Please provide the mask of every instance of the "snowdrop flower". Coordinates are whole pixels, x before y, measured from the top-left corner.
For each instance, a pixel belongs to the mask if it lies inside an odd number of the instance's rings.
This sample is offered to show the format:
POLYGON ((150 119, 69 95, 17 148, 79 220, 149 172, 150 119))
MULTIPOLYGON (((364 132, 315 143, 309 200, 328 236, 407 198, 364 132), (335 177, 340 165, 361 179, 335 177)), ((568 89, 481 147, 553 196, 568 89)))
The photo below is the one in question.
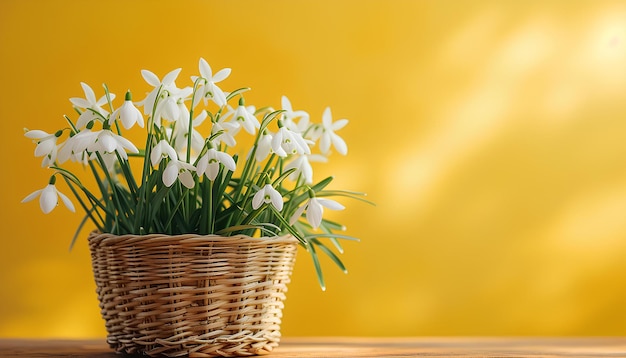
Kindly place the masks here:
MULTIPOLYGON (((201 125, 208 116, 207 110, 203 110, 192 122, 191 137, 191 149, 197 153, 200 153, 204 146, 204 138, 195 128, 201 125)), ((184 153, 187 147, 189 134, 189 128, 187 124, 182 122, 175 126, 173 131, 174 145, 175 148, 178 153, 184 153)))
POLYGON ((155 88, 147 95, 145 99, 140 102, 144 108, 144 114, 148 115, 152 115, 154 109, 154 105, 158 96, 160 91, 164 91, 165 90, 170 91, 175 88, 175 81, 182 68, 177 69, 173 70, 166 74, 162 81, 158 78, 155 74, 148 70, 142 70, 141 72, 142 76, 147 83, 155 88))
POLYGON ((331 143, 338 152, 343 155, 347 155, 347 146, 344 140, 335 133, 335 131, 341 129, 348 123, 348 119, 339 119, 333 123, 330 107, 327 107, 323 114, 321 129, 319 126, 315 136, 320 137, 320 149, 323 154, 327 154, 329 151, 331 143))
POLYGON ((225 122, 214 122, 212 129, 212 135, 222 132, 221 134, 214 138, 216 145, 223 143, 228 146, 232 147, 236 145, 236 141, 234 137, 239 131, 240 127, 237 123, 225 122))
POLYGON ((98 133, 88 128, 83 130, 67 139, 62 145, 60 150, 58 152, 57 159, 61 164, 69 160, 83 162, 88 156, 84 152, 90 144, 96 140, 98 133))
POLYGON ((80 155, 84 152, 95 152, 103 154, 116 152, 124 159, 128 158, 126 151, 137 153, 139 152, 132 142, 123 137, 118 135, 107 129, 96 131, 89 129, 85 129, 67 140, 59 151, 58 156, 59 163, 63 163, 75 155, 80 155))
POLYGON ((309 146, 300 133, 291 130, 284 126, 282 126, 274 136, 271 143, 272 149, 278 156, 284 157, 290 154, 311 154, 309 146))
POLYGON ((96 152, 104 154, 117 152, 122 158, 127 159, 128 157, 126 151, 134 153, 138 153, 139 151, 132 142, 125 138, 112 132, 111 130, 101 130, 97 132, 96 139, 87 146, 87 151, 92 152, 96 152))
POLYGON ((21 203, 28 202, 34 200, 38 195, 40 198, 39 203, 41 209, 43 213, 48 214, 57 206, 58 202, 58 198, 60 197, 64 204, 71 212, 75 212, 75 209, 72 203, 68 197, 59 191, 57 189, 55 185, 55 177, 53 176, 50 181, 48 185, 44 188, 36 191, 30 194, 21 201, 21 203))
POLYGON ((170 158, 172 160, 178 160, 177 154, 174 148, 165 140, 162 140, 158 143, 152 148, 150 157, 152 165, 156 166, 160 163, 162 159, 166 158, 170 158))
POLYGON ((178 156, 174 148, 165 140, 162 140, 152 148, 150 159, 153 166, 157 166, 165 157, 170 159, 163 173, 162 178, 163 183, 170 188, 177 179, 187 188, 191 189, 195 186, 195 182, 191 173, 197 169, 189 163, 179 160, 178 161, 178 156))
POLYGON ((303 176, 305 180, 305 183, 310 184, 313 182, 313 171, 311 166, 310 161, 317 162, 327 162, 327 158, 321 155, 314 154, 312 155, 301 155, 296 158, 285 166, 285 172, 293 168, 297 168, 290 176, 290 180, 296 181, 299 175, 303 176))
POLYGON ((161 100, 157 105, 154 116, 154 122, 160 126, 162 119, 172 122, 180 121, 186 123, 189 117, 189 111, 184 103, 186 97, 193 92, 191 88, 187 87, 182 89, 172 88, 168 91, 163 91, 161 95, 161 100))
POLYGON ((234 172, 236 169, 236 164, 233 158, 228 154, 224 152, 218 151, 214 148, 210 148, 205 155, 200 158, 197 164, 197 172, 198 176, 206 175, 209 180, 214 181, 219 171, 219 164, 221 164, 229 170, 234 172))
MULTIPOLYGON (((85 83, 81 82, 82 87, 85 95, 85 99, 74 97, 69 99, 74 106, 84 109, 77 121, 76 126, 80 129, 84 128, 87 124, 95 119, 104 119, 109 113, 101 107, 108 102, 106 96, 102 96, 100 99, 96 100, 95 94, 91 87, 85 83), (99 113, 102 117, 98 116, 99 113)), ((111 93, 109 94, 111 101, 116 97, 111 93)))
POLYGON ((142 129, 144 126, 143 116, 140 110, 136 108, 132 101, 132 96, 130 91, 128 91, 125 96, 125 100, 124 104, 113 112, 109 120, 109 125, 112 125, 115 120, 119 118, 122 124, 125 129, 130 129, 136 122, 142 129))
POLYGON ((255 155, 255 159, 260 162, 266 159, 268 155, 272 152, 272 143, 273 135, 266 129, 261 134, 258 141, 256 150, 255 155))
POLYGON ((309 126, 309 114, 303 110, 293 111, 291 103, 286 96, 282 96, 281 101, 282 110, 286 111, 282 113, 284 123, 286 127, 292 131, 303 134, 308 128, 309 126), (299 122, 297 123, 293 120, 300 118, 299 122))
POLYGON ((154 88, 141 103, 144 108, 145 115, 154 115, 154 123, 160 126, 162 118, 171 121, 177 121, 180 119, 187 119, 190 113, 184 104, 185 98, 189 96, 192 92, 192 88, 188 87, 180 89, 176 87, 175 81, 182 68, 178 68, 170 72, 164 77, 162 81, 153 73, 147 70, 142 70, 141 73, 146 82, 154 87, 154 88), (158 99, 157 107, 154 106, 158 99))
MULTIPOLYGON (((104 163, 104 165, 107 171, 111 174, 115 174, 116 170, 115 166, 117 162, 117 156, 113 153, 101 153, 101 157, 104 163)), ((97 157, 96 153, 92 153, 90 157, 89 156, 89 160, 93 160, 98 158, 97 157)))
POLYGON ((40 130, 31 130, 25 133, 25 137, 32 139, 37 144, 34 155, 37 157, 44 157, 42 163, 42 167, 46 167, 52 165, 56 159, 57 154, 58 150, 57 140, 61 133, 60 131, 54 134, 50 134, 44 131, 40 130))
MULTIPOLYGON (((194 98, 193 107, 195 107, 199 102, 200 98, 204 98, 205 106, 207 103, 207 99, 210 99, 221 107, 226 105, 226 94, 215 84, 227 78, 231 72, 231 68, 225 68, 219 71, 214 76, 210 66, 204 58, 200 58, 199 63, 199 70, 201 77, 205 80, 200 83, 198 90, 199 95, 194 98)), ((195 82, 198 77, 194 76, 191 78, 195 82)))
POLYGON ((313 229, 317 229, 321 224, 324 208, 325 207, 332 210, 342 210, 346 208, 339 203, 333 200, 311 197, 307 203, 296 210, 290 219, 290 224, 293 225, 306 209, 306 219, 313 228, 313 229))
POLYGON ((275 189, 270 184, 266 184, 264 187, 255 194, 252 200, 252 207, 255 211, 257 209, 264 203, 273 205, 278 211, 281 211, 283 207, 283 199, 279 192, 275 189))
POLYGON ((178 178, 182 184, 187 188, 191 189, 195 186, 195 182, 191 173, 197 169, 194 166, 188 163, 175 159, 170 160, 165 169, 162 176, 163 183, 168 187, 171 187, 178 178))
POLYGON ((260 124, 257 118, 254 116, 255 108, 254 106, 250 106, 246 107, 241 101, 234 113, 233 121, 235 121, 241 125, 247 133, 254 135, 256 133, 256 129, 260 129, 260 124))

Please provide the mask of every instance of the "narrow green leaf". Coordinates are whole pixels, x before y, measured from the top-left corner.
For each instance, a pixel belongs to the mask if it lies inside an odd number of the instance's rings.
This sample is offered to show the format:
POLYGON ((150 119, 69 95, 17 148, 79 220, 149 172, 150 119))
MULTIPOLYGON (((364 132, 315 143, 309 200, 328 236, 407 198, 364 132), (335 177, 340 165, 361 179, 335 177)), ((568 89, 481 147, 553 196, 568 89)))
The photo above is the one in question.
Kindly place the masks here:
POLYGON ((331 250, 317 239, 314 239, 310 241, 313 245, 317 245, 326 255, 330 257, 333 262, 345 273, 347 273, 348 272, 345 266, 339 257, 331 250))
POLYGON ((307 243, 309 250, 308 250, 311 255, 312 259, 316 272, 319 284, 322 290, 323 291, 327 290, 326 289, 322 270, 317 253, 316 252, 314 245, 307 243))

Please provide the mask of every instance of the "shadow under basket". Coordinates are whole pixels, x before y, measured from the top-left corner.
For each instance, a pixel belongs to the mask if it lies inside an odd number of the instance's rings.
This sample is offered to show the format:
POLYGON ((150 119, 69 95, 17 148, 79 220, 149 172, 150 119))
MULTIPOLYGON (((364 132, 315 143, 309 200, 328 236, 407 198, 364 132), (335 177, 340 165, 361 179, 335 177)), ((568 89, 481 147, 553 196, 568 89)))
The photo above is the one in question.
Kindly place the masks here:
POLYGON ((93 269, 102 316, 106 323, 108 344, 118 352, 153 356, 182 356, 199 357, 259 355, 271 352, 279 343, 283 303, 294 264, 298 245, 296 239, 289 235, 269 238, 254 238, 241 235, 226 237, 211 235, 115 235, 93 232, 88 236, 93 269))

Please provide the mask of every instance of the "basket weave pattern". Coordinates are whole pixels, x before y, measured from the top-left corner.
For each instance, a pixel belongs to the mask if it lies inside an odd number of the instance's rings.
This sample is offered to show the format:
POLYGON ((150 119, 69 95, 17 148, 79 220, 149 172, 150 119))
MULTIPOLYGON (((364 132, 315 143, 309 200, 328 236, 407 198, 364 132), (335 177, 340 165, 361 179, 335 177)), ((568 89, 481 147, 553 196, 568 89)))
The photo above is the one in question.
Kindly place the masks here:
POLYGON ((93 268, 102 315, 105 321, 109 345, 119 352, 145 354, 151 356, 188 356, 193 357, 246 356, 271 352, 279 343, 283 302, 295 260, 297 240, 290 236, 259 239, 241 235, 229 237, 190 235, 169 236, 165 235, 121 236, 92 232, 89 237, 93 268))

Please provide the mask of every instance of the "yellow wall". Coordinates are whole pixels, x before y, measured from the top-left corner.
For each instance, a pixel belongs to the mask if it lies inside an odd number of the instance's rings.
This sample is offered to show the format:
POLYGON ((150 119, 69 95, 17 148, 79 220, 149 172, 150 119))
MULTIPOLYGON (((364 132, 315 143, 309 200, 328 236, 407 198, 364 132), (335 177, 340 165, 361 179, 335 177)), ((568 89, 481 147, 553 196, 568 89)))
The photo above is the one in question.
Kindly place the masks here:
POLYGON ((282 94, 317 118, 328 104, 336 116, 352 120, 342 133, 351 151, 347 157, 334 156, 329 170, 337 176, 335 187, 367 191, 377 207, 347 201, 348 210, 332 216, 348 225, 348 233, 363 238, 360 244, 347 243, 344 258, 351 272, 345 276, 327 262, 328 292, 319 291, 308 256, 300 255, 286 304, 283 335, 626 335, 626 61, 626 3, 622 1, 455 1, 363 0, 283 1, 29 1, 5 0, 0 3, 0 122, 2 126, 0 191, 0 336, 104 336, 91 277, 88 250, 84 239, 68 254, 68 243, 80 218, 61 207, 48 216, 41 214, 36 203, 18 204, 25 195, 45 185, 47 173, 32 156, 33 145, 21 135, 23 127, 53 130, 62 125, 62 115, 72 112, 68 97, 83 96, 78 82, 84 81, 96 88, 104 81, 120 96, 127 88, 147 88, 138 72, 145 67, 162 76, 174 67, 183 67, 182 79, 195 73, 199 56, 207 59, 214 68, 231 67, 234 71, 223 87, 252 86, 248 102, 278 106, 282 94))

